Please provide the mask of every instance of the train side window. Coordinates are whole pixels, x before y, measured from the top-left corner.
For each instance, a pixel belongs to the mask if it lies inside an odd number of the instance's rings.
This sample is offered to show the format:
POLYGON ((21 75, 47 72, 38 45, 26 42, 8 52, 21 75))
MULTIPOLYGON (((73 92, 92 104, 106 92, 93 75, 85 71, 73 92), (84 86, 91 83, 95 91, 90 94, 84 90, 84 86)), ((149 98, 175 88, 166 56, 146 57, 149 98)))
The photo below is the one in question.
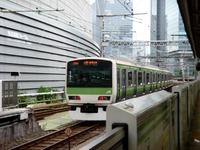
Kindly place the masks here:
POLYGON ((161 81, 160 80, 160 74, 157 74, 157 82, 161 81))
POLYGON ((117 69, 117 96, 119 99, 120 95, 120 69, 117 69))
POLYGON ((149 82, 152 83, 152 72, 150 72, 149 82))
POLYGON ((132 71, 128 72, 128 80, 132 80, 132 72, 130 72, 132 71))
POLYGON ((157 74, 153 73, 153 82, 156 82, 156 75, 157 74))
POLYGON ((122 85, 120 86, 126 86, 126 69, 122 69, 122 85))
POLYGON ((138 72, 138 85, 142 85, 142 72, 138 72))
POLYGON ((120 69, 117 69, 117 85, 119 88, 120 84, 120 69))
POLYGON ((128 86, 131 86, 132 84, 132 72, 130 70, 128 73, 128 86))
POLYGON ((155 82, 157 82, 157 73, 155 73, 155 82))
POLYGON ((146 76, 146 84, 149 84, 149 79, 150 81, 149 74, 150 73, 147 73, 146 76))
POLYGON ((138 84, 137 83, 137 72, 138 71, 134 70, 134 85, 138 84))
POLYGON ((162 74, 160 74, 160 80, 162 83, 162 74))

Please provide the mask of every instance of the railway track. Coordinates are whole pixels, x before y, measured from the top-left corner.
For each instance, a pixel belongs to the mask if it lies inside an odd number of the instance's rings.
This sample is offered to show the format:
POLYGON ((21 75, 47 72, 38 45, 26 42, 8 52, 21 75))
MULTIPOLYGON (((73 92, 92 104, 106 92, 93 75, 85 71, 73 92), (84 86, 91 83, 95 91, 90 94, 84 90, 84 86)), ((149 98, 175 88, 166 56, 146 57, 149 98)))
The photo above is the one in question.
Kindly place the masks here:
POLYGON ((73 148, 97 135, 101 134, 105 129, 105 122, 91 122, 83 121, 85 122, 80 122, 67 127, 67 130, 66 128, 62 128, 62 129, 56 131, 44 136, 31 141, 12 148, 9 150, 56 150, 54 149, 59 150, 73 148), (69 129, 71 133, 67 133, 66 133, 68 129, 69 129))
POLYGON ((35 116, 36 120, 40 120, 45 118, 43 117, 46 117, 52 115, 56 113, 67 111, 69 110, 68 107, 63 107, 61 108, 47 109, 42 110, 38 111, 35 111, 33 115, 35 116))
POLYGON ((65 104, 50 104, 43 106, 44 105, 40 106, 35 107, 37 108, 32 108, 34 112, 33 114, 36 119, 36 120, 40 120, 45 118, 44 117, 52 115, 56 113, 67 111, 69 110, 69 109, 68 105, 64 103, 65 104))

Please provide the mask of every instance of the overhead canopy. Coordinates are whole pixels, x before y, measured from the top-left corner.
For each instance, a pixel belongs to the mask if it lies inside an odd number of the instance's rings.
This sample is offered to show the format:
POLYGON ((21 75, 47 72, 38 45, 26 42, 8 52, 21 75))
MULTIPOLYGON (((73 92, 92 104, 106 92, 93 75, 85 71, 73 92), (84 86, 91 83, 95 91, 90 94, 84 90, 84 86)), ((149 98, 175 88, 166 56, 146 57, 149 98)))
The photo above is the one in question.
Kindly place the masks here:
POLYGON ((200 1, 198 0, 177 0, 179 7, 183 20, 188 37, 192 48, 193 54, 195 58, 200 58, 200 1))

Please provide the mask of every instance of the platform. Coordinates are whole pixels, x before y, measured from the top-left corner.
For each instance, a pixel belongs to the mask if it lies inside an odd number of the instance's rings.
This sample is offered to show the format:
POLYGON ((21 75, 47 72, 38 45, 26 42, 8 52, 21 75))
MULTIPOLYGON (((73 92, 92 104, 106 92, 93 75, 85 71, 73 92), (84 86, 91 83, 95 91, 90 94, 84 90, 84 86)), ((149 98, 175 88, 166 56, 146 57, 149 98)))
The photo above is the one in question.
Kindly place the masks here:
POLYGON ((38 121, 38 122, 42 129, 46 131, 49 130, 55 130, 62 127, 63 126, 67 126, 65 125, 74 121, 71 117, 70 117, 68 112, 60 112, 62 113, 57 113, 53 115, 46 117, 42 120, 38 121))
POLYGON ((0 145, 3 144, 10 143, 8 142, 13 141, 16 139, 24 136, 30 134, 40 131, 41 129, 38 125, 38 124, 35 120, 32 114, 32 110, 31 109, 23 108, 17 108, 13 109, 4 109, 4 110, 0 112, 0 140, 0 145))
POLYGON ((194 114, 192 118, 191 123, 190 135, 188 141, 189 141, 188 146, 188 150, 199 150, 200 148, 200 95, 199 93, 198 98, 195 104, 194 114))
POLYGON ((14 109, 10 109, 4 110, 0 112, 0 126, 2 126, 7 125, 11 123, 18 122, 18 121, 28 119, 28 115, 33 112, 32 111, 31 109, 23 108, 16 108, 14 109))

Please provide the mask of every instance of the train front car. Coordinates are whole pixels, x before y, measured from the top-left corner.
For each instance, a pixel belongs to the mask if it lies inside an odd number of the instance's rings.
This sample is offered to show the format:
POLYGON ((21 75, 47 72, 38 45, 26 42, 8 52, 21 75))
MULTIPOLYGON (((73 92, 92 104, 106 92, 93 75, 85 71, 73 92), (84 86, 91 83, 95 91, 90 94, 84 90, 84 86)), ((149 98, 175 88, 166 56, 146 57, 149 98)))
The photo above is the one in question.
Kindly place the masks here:
POLYGON ((113 84, 116 84, 112 78, 116 78, 116 74, 115 63, 111 60, 103 58, 94 58, 90 57, 90 58, 81 58, 67 62, 67 66, 66 91, 66 99, 70 108, 69 114, 73 119, 80 120, 106 120, 106 107, 113 102, 116 97, 116 86, 113 86, 113 84))

